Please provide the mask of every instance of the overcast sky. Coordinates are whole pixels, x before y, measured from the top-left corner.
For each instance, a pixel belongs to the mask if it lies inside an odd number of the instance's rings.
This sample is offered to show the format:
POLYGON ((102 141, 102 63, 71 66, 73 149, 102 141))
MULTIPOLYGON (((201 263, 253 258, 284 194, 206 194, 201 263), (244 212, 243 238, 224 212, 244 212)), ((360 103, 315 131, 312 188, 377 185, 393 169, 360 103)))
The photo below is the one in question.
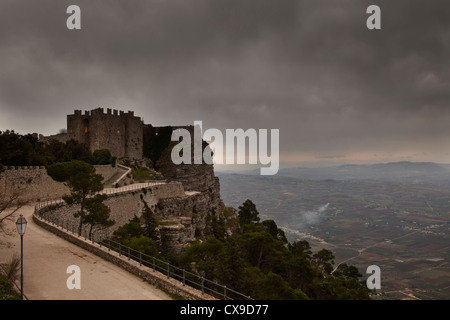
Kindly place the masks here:
POLYGON ((99 107, 132 110, 147 123, 155 125, 187 125, 201 119, 204 128, 255 128, 280 129, 281 163, 343 162, 430 161, 450 163, 450 0, 389 0, 385 1, 343 0, 101 0, 92 1, 0 0, 0 130, 12 129, 20 133, 36 132, 48 135, 66 127, 66 116, 75 109, 90 110, 99 107), (81 30, 70 31, 66 27, 66 7, 75 3, 81 7, 81 30), (368 30, 366 9, 372 3, 381 7, 381 30, 368 30))

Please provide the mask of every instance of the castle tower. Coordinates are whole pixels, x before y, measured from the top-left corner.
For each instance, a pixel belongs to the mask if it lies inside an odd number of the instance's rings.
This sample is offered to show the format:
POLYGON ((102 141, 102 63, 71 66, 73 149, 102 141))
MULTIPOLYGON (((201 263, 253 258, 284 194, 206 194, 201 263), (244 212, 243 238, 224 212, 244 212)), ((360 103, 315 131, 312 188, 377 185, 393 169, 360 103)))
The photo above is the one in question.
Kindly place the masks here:
POLYGON ((127 112, 108 109, 105 114, 103 107, 82 113, 82 110, 75 110, 73 115, 67 115, 67 133, 70 139, 76 140, 89 146, 92 152, 99 149, 109 149, 112 155, 118 158, 142 159, 143 153, 143 123, 139 117, 135 117, 132 111, 127 112))

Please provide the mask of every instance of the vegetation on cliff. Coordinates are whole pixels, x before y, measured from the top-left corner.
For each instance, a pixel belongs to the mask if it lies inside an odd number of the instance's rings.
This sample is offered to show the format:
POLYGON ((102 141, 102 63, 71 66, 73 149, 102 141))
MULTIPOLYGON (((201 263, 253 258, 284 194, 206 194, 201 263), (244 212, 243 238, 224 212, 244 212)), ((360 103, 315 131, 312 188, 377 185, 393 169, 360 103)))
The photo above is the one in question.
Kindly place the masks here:
POLYGON ((363 282, 359 280, 362 276, 354 266, 342 265, 333 273, 334 256, 331 251, 324 249, 314 253, 306 240, 288 243, 283 231, 271 220, 260 221, 256 207, 251 200, 247 200, 239 208, 240 231, 230 236, 225 233, 222 219, 210 219, 210 235, 205 241, 197 240, 189 245, 181 256, 175 257, 168 252, 158 251, 158 242, 149 237, 155 237, 156 224, 151 222, 152 217, 151 210, 144 208, 143 221, 135 218, 114 233, 115 240, 134 249, 168 260, 173 264, 250 296, 255 299, 281 299, 285 300, 310 299, 369 299, 368 291, 363 282))
POLYGON ((307 241, 288 243, 283 231, 279 229, 273 220, 260 221, 256 207, 251 200, 247 200, 239 207, 240 231, 228 238, 209 237, 205 242, 198 241, 191 244, 177 262, 184 268, 200 273, 210 280, 217 281, 254 298, 261 299, 369 299, 368 291, 363 282, 358 279, 362 276, 355 267, 343 264, 333 273, 334 254, 330 251, 325 249, 313 254, 307 241))
POLYGON ((93 164, 111 164, 115 162, 115 158, 111 156, 110 150, 96 150, 92 154, 87 145, 78 142, 74 140, 70 140, 65 143, 55 140, 50 140, 44 143, 38 139, 36 135, 27 134, 23 135, 8 130, 0 133, 0 164, 7 166, 45 166, 57 163, 66 162, 74 160, 78 160, 93 164))
POLYGON ((112 239, 113 240, 133 249, 141 252, 153 257, 164 258, 160 253, 160 249, 159 236, 157 230, 157 224, 153 212, 144 200, 144 206, 142 213, 143 222, 136 216, 126 224, 114 231, 112 239))

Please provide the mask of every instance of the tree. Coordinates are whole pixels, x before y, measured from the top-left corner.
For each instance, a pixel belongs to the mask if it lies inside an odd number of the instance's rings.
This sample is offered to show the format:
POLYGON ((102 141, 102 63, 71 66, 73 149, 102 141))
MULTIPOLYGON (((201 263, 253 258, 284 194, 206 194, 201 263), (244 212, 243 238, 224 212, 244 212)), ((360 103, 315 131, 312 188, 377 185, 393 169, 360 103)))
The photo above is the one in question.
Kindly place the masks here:
POLYGON ((73 160, 72 162, 60 163, 47 167, 47 173, 55 180, 60 182, 65 181, 66 185, 70 188, 70 195, 63 196, 63 200, 69 205, 80 205, 80 210, 74 215, 79 218, 78 235, 81 235, 83 225, 86 223, 102 224, 106 221, 109 214, 104 207, 99 204, 104 201, 104 197, 95 197, 96 193, 104 189, 102 183, 103 177, 95 172, 95 168, 91 165, 83 161, 73 160))
POLYGON ((320 250, 320 251, 313 255, 313 260, 315 264, 324 275, 328 275, 332 272, 333 268, 334 261, 334 257, 333 253, 329 250, 325 249, 320 250))
POLYGON ((181 256, 180 261, 184 266, 188 267, 193 262, 195 262, 195 268, 197 272, 201 272, 207 279, 216 279, 218 274, 219 274, 218 270, 221 269, 222 259, 221 259, 225 246, 224 248, 224 243, 213 237, 209 237, 206 241, 202 243, 198 241, 193 242, 187 249, 185 253, 181 256))
POLYGON ((205 234, 214 236, 217 239, 222 241, 225 240, 225 239, 227 235, 226 231, 225 222, 223 218, 222 217, 218 217, 214 214, 211 214, 206 217, 206 223, 205 234))
POLYGON ((359 271, 355 266, 349 266, 346 264, 340 264, 337 269, 335 273, 332 273, 335 275, 342 274, 343 277, 347 280, 354 279, 358 280, 362 275, 359 271))
POLYGON ((104 165, 111 164, 112 160, 112 156, 110 151, 107 149, 98 149, 93 152, 93 163, 97 165, 104 165))
POLYGON ((279 240, 287 245, 288 241, 284 232, 284 231, 279 228, 278 227, 274 220, 265 220, 262 222, 263 228, 263 230, 270 234, 273 238, 279 240))
POLYGON ((143 199, 144 207, 142 213, 145 223, 145 233, 144 235, 152 239, 157 242, 159 241, 159 234, 157 229, 158 225, 153 212, 146 202, 143 199))
POLYGON ((101 227, 106 228, 114 225, 115 221, 110 218, 110 212, 111 212, 110 208, 103 203, 107 198, 107 195, 101 194, 97 194, 90 198, 86 199, 85 206, 86 210, 86 214, 83 221, 87 224, 90 224, 89 238, 91 238, 92 232, 94 227, 101 227))
POLYGON ((256 223, 260 221, 260 218, 258 217, 259 213, 256 208, 256 206, 251 200, 247 199, 242 205, 238 207, 238 212, 240 225, 242 226, 249 223, 256 223))
POLYGON ((89 149, 89 147, 85 144, 72 139, 72 140, 67 141, 65 145, 66 154, 66 158, 69 160, 78 160, 83 161, 89 163, 93 163, 93 158, 92 154, 89 149))
POLYGON ((285 256, 289 253, 281 241, 272 237, 269 233, 263 231, 257 232, 248 232, 241 234, 236 234, 233 238, 234 243, 241 251, 243 259, 251 266, 258 267, 264 272, 271 271, 277 273, 285 273, 285 256))
POLYGON ((12 131, 7 130, 0 133, 0 164, 11 166, 26 166, 49 165, 61 162, 67 162, 73 160, 81 160, 89 163, 93 163, 93 157, 87 145, 74 140, 69 140, 65 144, 55 139, 51 139, 45 143, 39 140, 37 136, 31 134, 21 135, 12 131))
POLYGON ((138 238, 144 235, 145 235, 146 231, 141 225, 138 217, 134 216, 134 218, 130 219, 129 222, 120 227, 116 230, 113 233, 113 239, 119 242, 123 243, 124 240, 129 239, 134 237, 138 238))
POLYGON ((29 134, 24 136, 8 130, 4 132, 0 132, 0 162, 4 165, 18 166, 39 165, 44 165, 45 163, 42 155, 38 154, 35 149, 40 145, 42 145, 35 136, 29 134))
POLYGON ((287 270, 285 278, 291 286, 295 288, 300 288, 304 292, 309 295, 311 295, 311 288, 313 285, 315 279, 319 273, 317 271, 305 257, 297 256, 292 254, 286 258, 289 259, 286 264, 286 268, 287 270))
POLYGON ((16 192, 8 196, 4 193, 0 193, 0 230, 2 227, 3 222, 9 219, 12 219, 14 214, 24 205, 24 202, 20 201, 20 197, 21 193, 20 192, 16 192))
POLYGON ((258 281, 257 286, 258 289, 256 299, 281 300, 308 300, 308 296, 303 292, 299 289, 293 289, 281 276, 277 274, 272 272, 268 272, 262 279, 258 281))
POLYGON ((159 254, 158 247, 157 243, 152 239, 143 235, 142 235, 138 237, 134 237, 127 239, 126 238, 123 242, 124 245, 130 247, 130 248, 143 253, 150 256, 154 257, 158 257, 159 254))
POLYGON ((310 261, 312 258, 312 254, 311 247, 308 242, 309 241, 304 240, 300 240, 295 242, 291 244, 291 243, 288 244, 288 248, 293 255, 300 257, 302 257, 310 261))

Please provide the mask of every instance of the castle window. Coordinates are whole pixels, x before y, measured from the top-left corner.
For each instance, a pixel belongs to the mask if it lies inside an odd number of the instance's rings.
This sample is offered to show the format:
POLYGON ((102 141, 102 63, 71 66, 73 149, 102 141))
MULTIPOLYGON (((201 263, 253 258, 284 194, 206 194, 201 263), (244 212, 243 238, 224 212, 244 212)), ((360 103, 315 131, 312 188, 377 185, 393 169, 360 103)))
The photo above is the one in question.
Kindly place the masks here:
POLYGON ((84 132, 87 133, 88 132, 88 128, 86 127, 85 126, 84 132))
POLYGON ((120 130, 117 130, 117 134, 120 134, 120 130))
POLYGON ((68 133, 70 134, 74 133, 73 132, 72 128, 69 128, 68 133))

